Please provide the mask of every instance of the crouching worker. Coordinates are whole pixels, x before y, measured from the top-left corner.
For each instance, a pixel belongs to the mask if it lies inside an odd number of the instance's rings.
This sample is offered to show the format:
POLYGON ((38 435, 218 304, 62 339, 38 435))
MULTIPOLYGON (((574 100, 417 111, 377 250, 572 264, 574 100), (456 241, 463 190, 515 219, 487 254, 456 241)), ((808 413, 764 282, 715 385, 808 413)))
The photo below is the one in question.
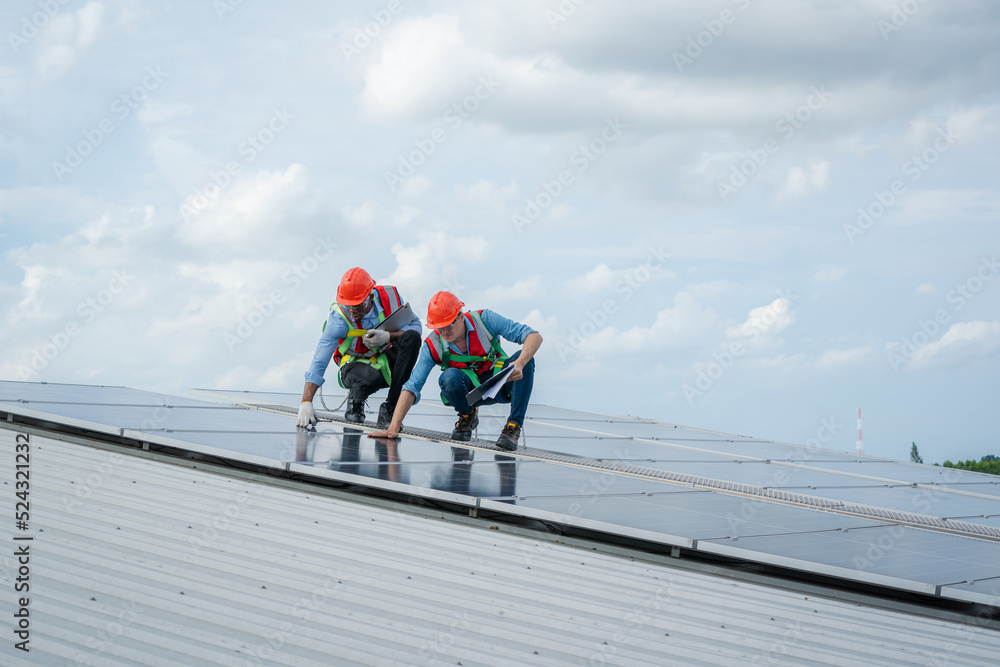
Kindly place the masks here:
POLYGON ((388 428, 368 436, 397 438, 408 410, 420 399, 420 391, 434 365, 441 368, 439 383, 442 401, 456 410, 459 418, 452 433, 453 440, 468 441, 478 424, 477 408, 468 405, 466 394, 506 366, 514 366, 496 398, 483 400, 480 404, 509 403, 511 407, 508 420, 496 444, 501 450, 512 451, 517 447, 533 385, 534 362, 532 358, 542 342, 542 335, 528 326, 515 322, 487 309, 462 312, 464 304, 451 292, 441 291, 433 296, 428 307, 427 326, 433 330, 424 341, 416 364, 409 380, 404 386, 388 428), (522 349, 508 358, 499 342, 499 336, 521 345, 522 349))
POLYGON ((365 401, 373 392, 389 387, 388 396, 378 409, 377 428, 386 428, 389 424, 402 388, 408 379, 419 354, 422 328, 417 316, 392 333, 374 328, 404 304, 395 286, 377 285, 365 269, 353 268, 345 273, 337 291, 337 302, 333 304, 309 369, 305 374, 305 385, 298 417, 298 426, 306 427, 317 422, 312 400, 317 390, 324 382, 324 374, 332 357, 339 368, 338 380, 341 387, 349 390, 345 418, 348 422, 361 423, 365 421, 365 401), (357 335, 358 330, 368 330, 364 335, 357 335))

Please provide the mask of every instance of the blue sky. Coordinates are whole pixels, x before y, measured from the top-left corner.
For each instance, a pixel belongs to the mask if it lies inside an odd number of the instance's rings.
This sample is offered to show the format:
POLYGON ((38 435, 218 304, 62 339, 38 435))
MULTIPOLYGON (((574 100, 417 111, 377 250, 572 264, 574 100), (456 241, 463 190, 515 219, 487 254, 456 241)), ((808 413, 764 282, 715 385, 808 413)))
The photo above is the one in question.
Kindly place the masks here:
POLYGON ((489 307, 541 330, 535 401, 612 414, 631 414, 728 432, 802 443, 834 424, 830 448, 854 451, 857 407, 864 410, 866 452, 905 460, 914 440, 928 463, 1000 453, 994 421, 1000 365, 999 162, 1000 5, 989 2, 719 0, 715 2, 451 2, 265 3, 258 0, 166 3, 127 0, 5 2, 0 67, 0 378, 121 385, 183 395, 188 387, 298 391, 341 274, 355 264, 397 287, 422 315, 433 292, 451 288, 471 307, 489 307))

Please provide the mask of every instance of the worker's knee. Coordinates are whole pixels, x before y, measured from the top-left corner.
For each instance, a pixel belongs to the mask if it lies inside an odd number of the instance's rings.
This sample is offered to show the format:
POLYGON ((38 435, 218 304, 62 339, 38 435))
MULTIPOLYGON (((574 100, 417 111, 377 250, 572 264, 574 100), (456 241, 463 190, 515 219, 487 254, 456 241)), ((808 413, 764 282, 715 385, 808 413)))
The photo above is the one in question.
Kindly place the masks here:
POLYGON ((467 393, 467 378, 459 369, 453 368, 448 368, 442 372, 439 378, 439 385, 442 392, 446 395, 462 394, 467 393))
POLYGON ((401 335, 392 343, 402 348, 418 347, 421 342, 420 334, 415 331, 409 330, 401 333, 401 335))
POLYGON ((381 373, 370 365, 362 362, 354 362, 344 367, 341 377, 343 386, 348 389, 362 394, 366 396, 378 390, 384 383, 381 373))

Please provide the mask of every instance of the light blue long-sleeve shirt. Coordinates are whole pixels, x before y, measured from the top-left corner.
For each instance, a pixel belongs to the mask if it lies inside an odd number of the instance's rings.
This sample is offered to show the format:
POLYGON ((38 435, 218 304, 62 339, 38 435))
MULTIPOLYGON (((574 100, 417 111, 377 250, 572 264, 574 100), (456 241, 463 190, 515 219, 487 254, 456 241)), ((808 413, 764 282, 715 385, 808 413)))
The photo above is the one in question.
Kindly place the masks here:
MULTIPOLYGON (((500 315, 488 309, 482 309, 481 316, 483 321, 487 328, 492 334, 521 345, 531 333, 537 333, 534 329, 527 325, 516 322, 500 315)), ((438 365, 430 354, 427 343, 421 345, 419 356, 408 381, 404 384, 402 389, 413 393, 415 397, 415 403, 419 402, 421 396, 420 391, 426 382, 430 371, 438 365)), ((450 343, 449 348, 455 354, 462 354, 454 343, 450 343)), ((466 331, 466 349, 468 349, 470 331, 466 331)))
MULTIPOLYGON (((340 339, 345 337, 349 329, 346 321, 335 310, 331 310, 325 329, 317 345, 315 353, 309 368, 305 374, 305 381, 321 386, 325 383, 324 375, 340 339)), ((373 329, 379 322, 379 314, 383 312, 380 299, 374 287, 370 293, 373 297, 373 306, 369 312, 361 318, 358 328, 373 329)), ((422 335, 422 326, 418 317, 414 316, 410 322, 400 327, 400 331, 415 331, 422 335)))

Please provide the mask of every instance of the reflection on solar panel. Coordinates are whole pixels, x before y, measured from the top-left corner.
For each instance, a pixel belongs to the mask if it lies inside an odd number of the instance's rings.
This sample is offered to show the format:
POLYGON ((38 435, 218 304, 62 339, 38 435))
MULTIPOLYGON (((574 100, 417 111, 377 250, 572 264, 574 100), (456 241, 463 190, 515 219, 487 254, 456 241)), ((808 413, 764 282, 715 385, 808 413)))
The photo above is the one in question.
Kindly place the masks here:
MULTIPOLYGON (((294 428, 297 394, 196 390, 210 402, 113 387, 0 382, 0 412, 143 443, 278 469, 305 478, 320 479, 467 506, 472 514, 484 511, 533 519, 556 525, 940 597, 999 606, 996 587, 1000 577, 1000 486, 997 477, 707 431, 639 418, 606 416, 536 405, 530 406, 524 432, 524 447, 508 455, 491 444, 504 424, 503 406, 484 408, 476 440, 464 444, 448 439, 454 412, 432 401, 423 401, 408 414, 405 433, 397 442, 366 438, 373 425, 352 426, 339 421, 340 413, 319 411, 326 418, 314 432, 294 428)), ((342 398, 326 397, 333 408, 342 398)))

